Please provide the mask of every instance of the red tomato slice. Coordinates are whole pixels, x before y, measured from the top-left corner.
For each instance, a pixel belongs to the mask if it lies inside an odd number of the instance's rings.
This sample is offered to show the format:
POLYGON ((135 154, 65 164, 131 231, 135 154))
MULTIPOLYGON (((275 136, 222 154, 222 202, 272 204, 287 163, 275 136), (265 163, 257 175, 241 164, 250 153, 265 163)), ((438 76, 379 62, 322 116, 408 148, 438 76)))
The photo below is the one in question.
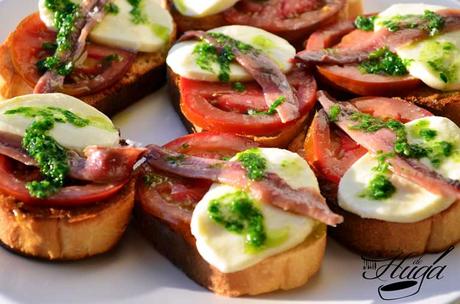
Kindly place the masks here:
MULTIPOLYGON (((143 164, 137 188, 137 195, 143 209, 147 212, 162 219, 170 224, 174 229, 178 229, 186 235, 190 235, 190 216, 196 204, 204 195, 209 189, 212 183, 205 180, 183 178, 169 175, 159 172, 154 172, 147 164, 143 164), (145 183, 145 175, 153 173, 157 176, 162 176, 150 186, 145 183)), ((203 133, 192 134, 179 138, 165 145, 164 147, 177 152, 197 156, 215 158, 231 157, 237 153, 258 146, 254 141, 231 134, 215 132, 201 132, 203 133)))
MULTIPOLYGON (((356 161, 368 151, 356 143, 335 125, 330 125, 323 111, 315 115, 308 133, 305 143, 305 156, 308 162, 319 176, 326 179, 333 184, 338 184, 342 176, 351 166, 356 161)), ((432 115, 431 113, 413 104, 397 99, 393 99, 381 97, 367 97, 353 100, 352 102, 360 111, 385 119, 395 119, 404 123, 415 119, 432 115)))
POLYGON ((347 65, 343 66, 333 65, 331 66, 326 65, 322 66, 317 66, 317 69, 321 78, 332 86, 362 96, 393 96, 398 94, 398 93, 414 89, 420 85, 421 81, 418 79, 409 75, 405 76, 389 76, 374 74, 363 74, 359 69, 357 65, 347 65))
MULTIPOLYGON (((402 91, 407 91, 415 88, 422 84, 420 80, 409 75, 405 76, 391 76, 363 73, 359 70, 357 65, 346 65, 342 66, 334 65, 318 65, 317 69, 319 76, 325 82, 336 88, 363 96, 392 96, 396 95, 402 91)), ((316 32, 311 35, 307 42, 307 50, 318 50, 333 47, 341 49, 352 49, 361 48, 364 43, 372 44, 372 41, 377 39, 374 32, 368 32, 360 30, 351 30, 353 25, 351 22, 342 22, 327 28, 316 32)))
MULTIPOLYGON (((245 84, 246 88, 245 92, 237 92, 232 89, 230 84, 222 83, 213 83, 201 81, 190 80, 182 77, 180 81, 181 94, 182 98, 181 107, 183 113, 189 121, 205 130, 209 130, 256 136, 270 135, 279 133, 281 128, 293 125, 297 121, 293 121, 286 123, 282 123, 278 115, 250 115, 246 113, 249 108, 257 110, 266 110, 267 107, 263 101, 263 93, 260 87, 254 82, 245 84)), ((308 113, 313 107, 316 102, 316 83, 313 77, 306 71, 296 70, 288 75, 288 79, 291 85, 295 89, 300 105, 300 118, 308 113)))
POLYGON ((15 174, 14 170, 12 168, 12 160, 0 154, 0 191, 14 197, 18 200, 31 205, 43 206, 66 207, 71 207, 80 206, 102 201, 112 196, 120 190, 126 183, 110 184, 101 185, 97 184, 91 184, 83 186, 72 186, 64 187, 56 194, 43 200, 30 196, 28 191, 25 186, 27 184, 23 178, 27 179, 26 177, 15 174))
MULTIPOLYGON (((123 50, 92 44, 87 44, 86 51, 86 59, 81 65, 76 67, 73 73, 67 77, 67 81, 61 92, 76 96, 94 93, 112 85, 124 75, 131 65, 135 57, 133 53, 123 50), (108 56, 113 56, 119 59, 109 62, 103 61, 108 56)), ((43 49, 43 43, 54 43, 57 35, 48 29, 40 19, 39 14, 36 13, 29 16, 22 21, 11 35, 8 41, 13 64, 19 75, 32 87, 34 87, 41 75, 37 68, 37 62, 42 59, 52 54, 48 51, 43 49)))

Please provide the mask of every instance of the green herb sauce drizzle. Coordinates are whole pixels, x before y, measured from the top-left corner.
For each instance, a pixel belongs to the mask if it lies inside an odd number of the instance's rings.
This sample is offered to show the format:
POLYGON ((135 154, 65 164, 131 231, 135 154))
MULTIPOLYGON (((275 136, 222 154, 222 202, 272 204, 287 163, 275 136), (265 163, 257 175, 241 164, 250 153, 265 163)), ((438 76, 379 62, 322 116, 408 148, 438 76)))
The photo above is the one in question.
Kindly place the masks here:
POLYGON ((408 62, 403 61, 397 54, 392 52, 386 47, 384 47, 370 53, 368 60, 364 61, 360 63, 359 68, 362 73, 375 74, 379 74, 395 76, 402 76, 408 74, 407 66, 408 62))
POLYGON ((394 152, 404 157, 419 159, 426 157, 430 160, 431 164, 436 168, 440 166, 443 160, 451 156, 454 152, 454 146, 452 143, 444 141, 434 141, 434 130, 428 131, 429 130, 422 131, 420 137, 430 137, 429 141, 425 141, 424 144, 409 144, 407 137, 407 130, 403 123, 393 120, 384 121, 371 115, 358 112, 356 112, 351 115, 351 119, 358 123, 349 127, 351 129, 361 130, 362 131, 372 133, 384 128, 387 128, 391 130, 395 133, 396 137, 394 148, 394 152))
POLYGON ((75 29, 74 25, 80 14, 79 6, 69 0, 45 0, 45 7, 54 13, 55 27, 57 28, 56 45, 55 54, 37 62, 37 67, 40 71, 44 72, 51 69, 61 76, 67 76, 72 72, 74 67, 72 62, 61 62, 59 55, 67 51, 72 47, 71 43, 71 37, 75 29))
POLYGON ((56 193, 64 184, 65 178, 69 171, 67 152, 66 148, 62 147, 57 141, 47 133, 52 130, 56 123, 69 123, 80 128, 89 125, 90 121, 80 117, 70 111, 64 109, 53 107, 19 107, 5 112, 6 115, 20 115, 34 119, 31 125, 26 129, 22 144, 27 153, 37 161, 40 171, 44 178, 43 180, 29 182, 26 186, 31 196, 43 199, 56 193))
POLYGON ((238 192, 227 194, 219 198, 211 200, 208 209, 208 215, 213 221, 221 225, 228 231, 239 234, 244 235, 246 246, 250 249, 259 249, 265 245, 267 240, 267 235, 264 223, 264 217, 262 213, 255 205, 247 193, 239 190, 238 192))
POLYGON ((111 14, 116 15, 119 13, 119 7, 115 4, 111 2, 105 4, 104 9, 107 14, 111 14))
POLYGON ((445 21, 443 17, 430 10, 425 10, 423 15, 398 15, 378 22, 390 31, 395 32, 404 29, 410 29, 421 28, 427 32, 431 36, 437 35, 441 32, 445 25, 445 21))
POLYGON ((280 96, 272 103, 267 111, 260 111, 252 109, 248 110, 248 114, 251 115, 273 115, 276 113, 276 109, 287 100, 285 96, 280 96))
POLYGON ((219 33, 208 33, 221 44, 225 45, 219 53, 216 47, 205 41, 202 41, 195 46, 193 53, 197 55, 196 62, 201 69, 214 73, 213 64, 217 63, 219 66, 218 79, 222 82, 228 82, 230 79, 230 63, 235 60, 235 56, 232 51, 232 48, 236 48, 240 51, 244 53, 251 51, 258 52, 255 48, 250 45, 234 39, 226 35, 219 33))
POLYGON ((373 16, 367 17, 363 16, 359 16, 355 19, 354 24, 357 29, 359 29, 365 31, 373 31, 374 29, 374 22, 377 16, 373 16))
POLYGON ((378 162, 377 166, 372 168, 372 171, 376 172, 376 174, 369 182, 367 186, 364 190, 360 195, 360 197, 367 198, 374 200, 382 200, 390 198, 397 190, 395 186, 391 182, 388 175, 392 172, 389 169, 389 165, 387 161, 388 158, 394 157, 394 153, 385 153, 379 152, 376 157, 378 162))
POLYGON ((330 109, 329 114, 328 112, 328 117, 331 122, 336 122, 338 119, 339 114, 340 116, 341 110, 340 106, 336 105, 333 105, 330 109))
POLYGON ((267 163, 265 158, 261 154, 259 148, 253 148, 237 154, 237 159, 242 165, 246 169, 248 177, 252 180, 257 181, 263 179, 265 176, 265 172, 267 167, 267 163))

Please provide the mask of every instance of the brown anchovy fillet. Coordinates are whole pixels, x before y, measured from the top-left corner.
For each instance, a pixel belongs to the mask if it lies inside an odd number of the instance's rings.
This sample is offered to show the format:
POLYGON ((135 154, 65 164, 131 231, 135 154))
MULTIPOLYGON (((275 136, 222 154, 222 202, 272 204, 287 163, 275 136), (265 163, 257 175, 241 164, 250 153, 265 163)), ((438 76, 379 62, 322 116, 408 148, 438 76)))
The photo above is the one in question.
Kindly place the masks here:
MULTIPOLYGON (((105 14, 104 6, 110 0, 82 0, 80 7, 79 14, 76 19, 73 32, 71 33, 70 42, 71 47, 67 50, 63 52, 57 52, 56 55, 61 63, 75 62, 80 58, 85 48, 86 40, 89 33, 100 20, 102 20, 105 14)), ((59 74, 54 70, 49 70, 42 75, 38 81, 34 89, 34 93, 38 94, 45 93, 50 93, 58 91, 64 84, 65 76, 59 74)))
POLYGON ((227 161, 197 157, 185 155, 169 151, 156 145, 151 145, 147 147, 148 151, 145 155, 146 161, 150 166, 156 169, 183 177, 205 179, 249 190, 254 198, 262 202, 270 204, 280 209, 301 215, 308 216, 327 224, 335 226, 343 221, 342 217, 334 213, 329 209, 323 196, 316 189, 308 188, 293 189, 282 179, 277 175, 273 173, 267 173, 263 179, 257 181, 251 180, 247 177, 247 173, 240 163, 233 161, 227 161))
MULTIPOLYGON (((110 183, 123 181, 130 177, 134 165, 138 160, 142 154, 146 152, 146 148, 128 147, 107 147, 89 146, 84 151, 84 157, 73 151, 68 151, 69 171, 68 175, 70 178, 98 183, 110 183)), ((28 166, 38 167, 36 160, 31 157, 22 147, 22 137, 12 134, 4 132, 0 132, 0 154, 11 158, 28 166)))
MULTIPOLYGON (((348 102, 338 102, 334 100, 324 91, 318 91, 318 99, 326 112, 329 113, 332 106, 340 106, 340 112, 335 123, 356 142, 374 154, 379 152, 388 153, 394 152, 394 147, 396 136, 394 132, 386 128, 384 128, 372 133, 351 128, 355 123, 351 118, 352 113, 359 113, 358 109, 348 102)), ((418 160, 402 157, 396 154, 396 156, 386 159, 391 166, 391 171, 417 184, 431 192, 460 199, 460 181, 447 178, 428 167, 418 160)))
MULTIPOLYGON (((403 29, 392 32, 384 28, 374 33, 373 37, 367 40, 362 42, 351 49, 327 49, 311 51, 305 50, 298 53, 295 58, 299 62, 307 64, 350 64, 363 62, 369 58, 369 54, 379 48, 386 47, 393 51, 399 46, 407 43, 428 38, 430 34, 423 28, 426 21, 418 28, 413 28, 403 29)), ((455 31, 460 29, 460 10, 450 9, 445 9, 435 13, 444 18, 444 25, 441 32, 444 33, 455 31)))
MULTIPOLYGON (((299 104, 296 96, 285 75, 279 68, 276 63, 264 54, 254 49, 246 52, 241 51, 235 44, 228 44, 232 52, 235 56, 236 61, 248 71, 262 88, 267 106, 270 107, 275 101, 281 97, 285 98, 283 103, 275 108, 282 122, 285 123, 299 118, 299 104)), ((189 40, 198 38, 207 42, 216 48, 220 53, 227 44, 220 42, 209 33, 202 31, 187 31, 180 39, 180 41, 189 40)))

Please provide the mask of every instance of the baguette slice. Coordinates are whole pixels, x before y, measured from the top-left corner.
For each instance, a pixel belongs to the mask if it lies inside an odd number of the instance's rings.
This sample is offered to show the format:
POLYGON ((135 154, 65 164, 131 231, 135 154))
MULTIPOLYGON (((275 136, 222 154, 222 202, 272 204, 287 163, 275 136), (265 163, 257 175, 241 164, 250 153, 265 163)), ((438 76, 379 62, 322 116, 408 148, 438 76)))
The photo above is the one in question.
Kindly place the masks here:
POLYGON ((432 216, 424 220, 413 223, 398 223, 372 219, 367 219, 346 211, 334 204, 329 204, 332 210, 344 216, 344 223, 337 227, 330 229, 331 235, 344 245, 354 251, 366 256, 390 258, 398 256, 412 256, 421 255, 425 253, 432 253, 441 252, 460 241, 460 201, 456 201, 452 206, 440 213, 432 216))
POLYGON ((133 178, 119 193, 109 199, 93 205, 65 209, 61 208, 33 207, 18 201, 13 197, 0 194, 0 240, 4 247, 22 255, 49 260, 77 260, 103 253, 113 248, 122 236, 129 222, 134 204, 134 192, 135 182, 133 178))
MULTIPOLYGON (((79 97, 80 99, 104 113, 108 115, 112 115, 116 113, 163 86, 166 81, 166 55, 171 43, 175 40, 176 33, 174 28, 170 36, 170 44, 164 47, 164 49, 155 53, 138 53, 132 65, 126 74, 114 85, 110 87, 91 95, 87 95, 79 97)), ((9 49, 9 39, 8 37, 0 47, 0 99, 8 99, 17 96, 33 93, 33 87, 29 86, 16 71, 12 62, 9 49)), ((166 1, 162 0, 164 6, 166 1)))
MULTIPOLYGON (((311 112, 309 113, 299 119, 296 124, 285 128, 276 134, 268 134, 265 136, 254 136, 242 134, 237 134, 237 135, 249 138, 260 144, 261 146, 268 147, 274 147, 285 148, 292 141, 297 134, 303 130, 312 117, 311 112)), ((205 130, 189 121, 183 113, 181 109, 181 98, 179 84, 180 76, 172 71, 172 69, 168 68, 168 90, 174 107, 189 132, 194 133, 198 133, 204 131, 212 131, 210 130, 205 130)))
MULTIPOLYGON (((424 220, 413 223, 400 223, 364 218, 343 209, 337 203, 338 186, 323 178, 316 171, 321 192, 325 196, 329 206, 333 212, 340 214, 344 217, 344 222, 336 227, 329 227, 330 234, 342 244, 348 248, 362 255, 373 257, 389 258, 399 256, 412 256, 427 253, 441 252, 460 241, 460 201, 456 201, 447 209, 424 220)), ((289 144, 289 149, 305 157, 304 141, 307 136, 303 131, 289 144)))
POLYGON ((200 285, 220 295, 235 297, 245 295, 256 295, 277 290, 287 290, 302 286, 315 274, 319 271, 326 247, 326 226, 320 223, 315 230, 303 243, 287 251, 268 258, 249 268, 233 273, 222 273, 203 259, 197 250, 194 239, 191 235, 184 235, 170 228, 167 223, 156 217, 151 215, 138 204, 135 208, 135 223, 144 236, 152 242, 155 248, 194 281, 200 285))

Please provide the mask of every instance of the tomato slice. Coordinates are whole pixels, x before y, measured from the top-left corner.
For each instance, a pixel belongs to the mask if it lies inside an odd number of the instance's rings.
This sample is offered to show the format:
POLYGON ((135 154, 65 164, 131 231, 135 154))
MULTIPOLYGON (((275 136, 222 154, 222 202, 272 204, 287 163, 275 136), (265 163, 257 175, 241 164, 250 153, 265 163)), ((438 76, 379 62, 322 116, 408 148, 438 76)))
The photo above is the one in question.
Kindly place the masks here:
MULTIPOLYGON (((205 130, 209 130, 255 136, 272 135, 279 133, 282 128, 293 125, 297 121, 293 121, 286 123, 282 123, 278 115, 251 115, 247 114, 247 110, 252 109, 264 111, 268 109, 263 98, 263 93, 259 85, 254 82, 244 84, 247 89, 243 92, 237 92, 231 88, 231 84, 223 83, 215 83, 191 80, 181 77, 180 82, 180 87, 182 99, 181 106, 182 111, 189 121, 205 130)), ((295 91, 299 101, 300 119, 308 113, 313 107, 316 102, 316 83, 313 77, 307 72, 297 69, 288 75, 288 80, 295 91)))
MULTIPOLYGON (((416 88, 422 84, 420 80, 409 75, 405 76, 392 76, 373 74, 366 74, 361 72, 357 65, 346 65, 342 66, 336 65, 317 65, 318 74, 321 80, 338 89, 362 96, 392 96, 396 95, 402 91, 408 91, 416 88)), ((338 23, 332 26, 316 32, 311 35, 307 42, 307 50, 317 50, 334 47, 340 49, 354 49, 361 48, 363 43, 367 43, 372 47, 373 40, 378 40, 377 33, 358 30, 352 30, 353 25, 350 21, 338 23)))
POLYGON ((344 65, 346 66, 331 65, 333 66, 325 65, 316 67, 322 80, 334 87, 362 96, 394 96, 401 92, 417 88, 421 84, 420 80, 409 75, 405 76, 388 76, 376 74, 363 74, 359 69, 357 65, 344 65))
MULTIPOLYGON (((212 183, 206 180, 182 178, 155 171, 147 164, 141 165, 141 172, 137 186, 137 196, 142 208, 147 212, 169 223, 173 228, 178 230, 186 235, 190 235, 190 220, 191 214, 196 204, 205 195, 212 183), (149 174, 154 174, 154 179, 150 186, 147 182, 149 174)), ((172 141, 163 147, 183 154, 212 158, 216 158, 231 157, 237 153, 259 145, 251 140, 227 133, 211 132, 203 132, 201 133, 187 135, 172 141)))
MULTIPOLYGON (((80 63, 66 79, 67 80, 61 92, 75 96, 80 96, 97 92, 106 88, 112 85, 124 75, 131 65, 135 57, 134 53, 123 50, 88 43, 86 47, 86 57, 84 61, 80 63), (107 58, 114 58, 108 62, 107 58)), ((41 75, 37 67, 37 62, 48 56, 52 55, 52 51, 47 50, 43 47, 45 43, 54 43, 56 39, 56 34, 48 29, 40 19, 39 14, 36 13, 29 16, 22 21, 11 35, 9 39, 9 48, 13 64, 18 74, 32 87, 34 87, 41 75)))
POLYGON ((105 200, 118 192, 127 182, 127 181, 115 184, 107 184, 103 185, 97 184, 90 184, 82 186, 72 186, 64 187, 56 194, 46 199, 40 199, 30 196, 28 190, 25 188, 27 177, 20 174, 16 174, 13 169, 12 163, 13 161, 7 157, 0 155, 0 191, 14 197, 18 200, 31 205, 43 206, 66 207, 73 207, 85 205, 105 200))
MULTIPOLYGON (((308 162, 319 176, 334 184, 338 184, 341 178, 354 162, 364 155, 368 151, 356 143, 344 132, 334 125, 330 125, 328 121, 325 113, 322 111, 317 114, 313 120, 305 142, 305 156, 308 162)), ((352 103, 361 111, 383 119, 394 119, 405 123, 412 120, 432 115, 431 113, 415 105, 399 99, 395 99, 380 97, 366 97, 353 100, 352 103)))

